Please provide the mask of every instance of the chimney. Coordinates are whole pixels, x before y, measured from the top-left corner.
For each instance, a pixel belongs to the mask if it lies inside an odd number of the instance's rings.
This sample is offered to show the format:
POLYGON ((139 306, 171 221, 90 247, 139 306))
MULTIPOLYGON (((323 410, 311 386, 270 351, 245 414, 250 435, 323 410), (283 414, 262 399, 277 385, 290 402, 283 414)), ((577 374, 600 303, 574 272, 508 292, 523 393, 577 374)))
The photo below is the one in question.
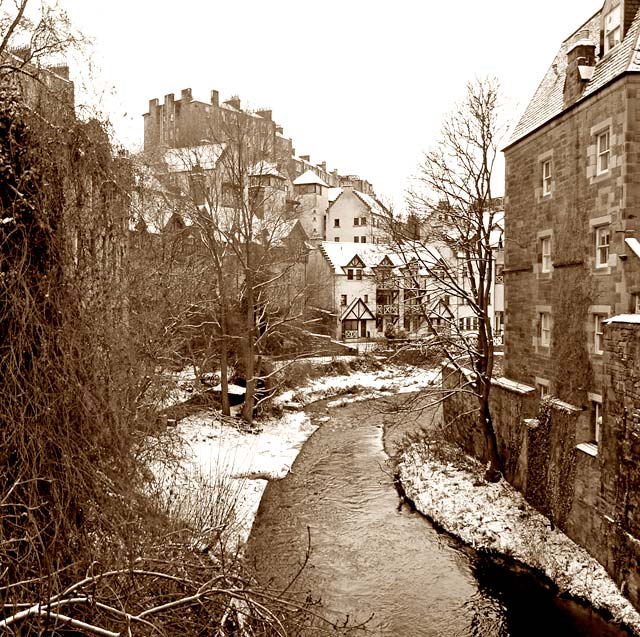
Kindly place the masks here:
POLYGON ((300 159, 307 162, 310 162, 310 155, 300 155, 300 159))
POLYGON ((318 164, 317 165, 322 171, 326 172, 327 170, 327 168, 326 161, 324 161, 318 164))
POLYGON ((268 109, 261 109, 256 111, 259 116, 266 120, 271 121, 272 121, 272 110, 268 109))
POLYGON ((175 97, 173 93, 165 95, 164 100, 164 105, 173 104, 175 99, 175 97))
POLYGON ((149 114, 153 114, 155 110, 159 108, 159 102, 158 98, 153 99, 149 100, 149 114))
POLYGON ((229 99, 224 102, 224 103, 237 110, 241 110, 241 102, 239 97, 238 96, 234 96, 229 99))
POLYGON ((587 83, 592 77, 596 62, 595 52, 596 46, 590 36, 589 31, 584 30, 577 33, 570 44, 567 51, 567 66, 563 94, 564 98, 563 102, 565 108, 576 102, 582 94, 587 83))
POLYGON ((283 127, 281 126, 276 126, 276 133, 283 135, 283 127))
POLYGON ((211 90, 210 97, 210 101, 211 105, 215 106, 219 106, 219 92, 216 90, 211 90))
POLYGON ((192 91, 191 87, 186 89, 182 89, 181 94, 181 101, 184 102, 191 102, 193 99, 192 95, 192 91))

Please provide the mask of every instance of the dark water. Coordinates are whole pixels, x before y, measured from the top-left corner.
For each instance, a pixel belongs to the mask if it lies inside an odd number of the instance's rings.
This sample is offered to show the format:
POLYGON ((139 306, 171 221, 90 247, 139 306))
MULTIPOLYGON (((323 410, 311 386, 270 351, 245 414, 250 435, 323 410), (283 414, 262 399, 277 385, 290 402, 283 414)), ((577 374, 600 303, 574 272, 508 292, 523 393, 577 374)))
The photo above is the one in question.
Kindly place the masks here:
POLYGON ((438 533, 426 520, 399 503, 382 444, 382 419, 361 403, 331 411, 329 420, 308 440, 286 479, 270 483, 266 489, 248 546, 248 557, 253 560, 260 577, 284 586, 298 569, 305 555, 308 527, 311 535, 311 557, 295 587, 322 599, 325 612, 332 618, 361 622, 374 615, 367 624, 368 634, 376 635, 449 637, 464 636, 503 637, 596 635, 602 637, 628 635, 585 608, 557 597, 533 576, 478 559, 445 535, 438 533))

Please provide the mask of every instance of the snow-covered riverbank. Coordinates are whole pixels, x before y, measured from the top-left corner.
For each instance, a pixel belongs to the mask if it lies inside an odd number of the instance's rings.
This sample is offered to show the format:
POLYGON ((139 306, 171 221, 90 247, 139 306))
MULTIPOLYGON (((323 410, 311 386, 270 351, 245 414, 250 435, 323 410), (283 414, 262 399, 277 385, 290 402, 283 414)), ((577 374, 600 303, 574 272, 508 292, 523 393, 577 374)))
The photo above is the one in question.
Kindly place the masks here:
POLYGON ((527 504, 523 497, 504 480, 497 484, 490 484, 478 479, 483 469, 469 460, 466 467, 435 459, 424 443, 415 443, 401 457, 398 468, 400 481, 407 496, 415 505, 418 510, 450 533, 476 549, 494 551, 514 559, 543 573, 555 583, 561 592, 585 601, 595 608, 610 613, 614 621, 624 624, 636 634, 640 636, 640 615, 621 594, 602 566, 583 549, 550 524, 549 520, 527 504))
POLYGON ((214 514, 206 525, 224 526, 224 540, 227 546, 233 545, 242 546, 247 540, 268 480, 286 477, 304 443, 317 427, 302 410, 304 406, 317 400, 340 396, 340 404, 399 393, 419 390, 434 380, 436 373, 408 366, 386 365, 384 369, 372 372, 357 371, 349 374, 325 376, 278 396, 274 403, 296 411, 284 413, 281 418, 259 418, 251 430, 213 411, 204 411, 183 419, 171 433, 182 445, 182 458, 179 467, 173 468, 170 474, 160 469, 154 470, 162 483, 162 493, 169 494, 171 508, 179 514, 197 511, 200 516, 199 503, 208 503, 214 514))

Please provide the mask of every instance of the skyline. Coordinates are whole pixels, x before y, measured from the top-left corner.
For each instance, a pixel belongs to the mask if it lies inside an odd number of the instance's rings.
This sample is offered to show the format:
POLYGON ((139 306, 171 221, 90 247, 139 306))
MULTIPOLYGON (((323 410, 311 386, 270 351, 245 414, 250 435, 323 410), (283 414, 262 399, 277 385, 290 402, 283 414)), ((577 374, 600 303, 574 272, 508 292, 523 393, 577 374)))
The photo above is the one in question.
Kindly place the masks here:
MULTIPOLYGON (((142 147, 143 117, 151 100, 192 87, 194 98, 208 102, 211 89, 219 90, 221 102, 237 94, 244 109, 271 108, 274 119, 291 139, 298 155, 310 155, 313 163, 327 162, 329 169, 337 168, 341 174, 356 174, 372 182, 378 195, 401 209, 404 191, 424 152, 436 142, 443 119, 464 96, 466 83, 482 76, 496 76, 502 85, 507 119, 515 124, 552 61, 562 41, 600 8, 602 1, 554 3, 540 0, 535 14, 521 18, 521 6, 497 0, 479 3, 466 0, 445 6, 400 2, 392 8, 385 3, 352 1, 343 6, 334 0, 303 10, 291 0, 282 0, 269 6, 250 0, 215 8, 193 0, 186 0, 177 8, 171 3, 113 1, 109 13, 97 15, 89 3, 78 0, 62 0, 60 4, 80 31, 92 38, 95 69, 90 78, 75 78, 79 103, 97 106, 111 119, 117 140, 133 151, 142 147)), ((502 161, 495 167, 501 177, 502 161)))

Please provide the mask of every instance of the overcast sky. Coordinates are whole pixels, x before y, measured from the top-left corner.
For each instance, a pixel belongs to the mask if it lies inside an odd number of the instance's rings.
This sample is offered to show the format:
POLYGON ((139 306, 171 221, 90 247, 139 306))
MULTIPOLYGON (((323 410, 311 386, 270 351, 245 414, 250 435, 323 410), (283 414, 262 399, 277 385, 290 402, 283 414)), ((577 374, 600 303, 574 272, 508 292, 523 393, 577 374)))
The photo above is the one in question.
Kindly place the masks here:
POLYGON ((504 0, 393 0, 325 0, 321 3, 290 0, 231 0, 227 2, 192 0, 111 0, 106 4, 87 0, 59 0, 77 26, 94 40, 94 55, 99 75, 91 84, 90 99, 79 89, 79 99, 98 100, 113 122, 118 138, 132 149, 142 145, 143 119, 149 100, 192 87, 195 98, 208 101, 211 88, 219 90, 221 101, 237 94, 246 108, 270 108, 299 154, 309 154, 314 164, 323 161, 343 174, 357 174, 372 181, 379 195, 401 204, 403 192, 424 151, 436 141, 442 119, 463 96, 466 83, 478 76, 494 75, 500 80, 511 120, 520 116, 563 40, 602 6, 602 0, 537 0, 534 4, 504 0))

